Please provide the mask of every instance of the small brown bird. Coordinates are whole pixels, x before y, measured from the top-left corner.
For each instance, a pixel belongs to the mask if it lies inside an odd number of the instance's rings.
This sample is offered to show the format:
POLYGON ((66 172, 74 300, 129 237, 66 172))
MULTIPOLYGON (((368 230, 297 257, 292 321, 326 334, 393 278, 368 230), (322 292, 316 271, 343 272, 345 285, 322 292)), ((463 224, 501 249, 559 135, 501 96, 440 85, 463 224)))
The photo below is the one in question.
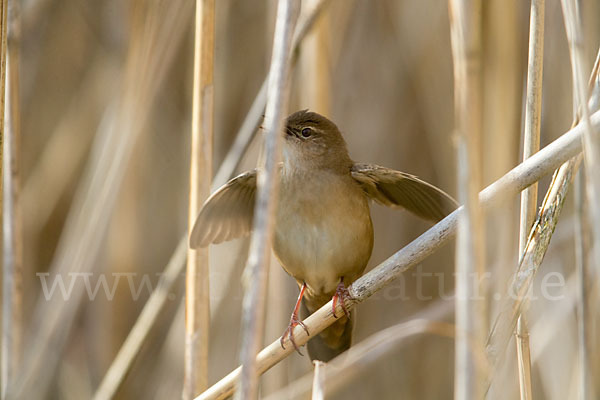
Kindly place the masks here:
MULTIPOLYGON (((426 220, 439 221, 454 210, 458 205, 448 194, 412 175, 371 164, 357 164, 349 157, 345 141, 336 125, 326 118, 316 113, 303 110, 292 114, 286 119, 280 189, 273 240, 273 250, 286 272, 295 278, 300 288, 300 293, 288 327, 281 338, 282 347, 287 336, 298 351, 293 335, 293 328, 298 325, 306 328, 297 315, 302 302, 304 317, 315 311, 334 297, 333 312, 335 316, 336 301, 340 302, 345 314, 317 337, 308 342, 309 356, 327 362, 350 347, 354 315, 346 310, 344 303, 349 294, 347 287, 363 274, 373 249, 373 230, 369 205, 370 199, 387 206, 403 208, 426 220)), ((220 188, 207 200, 199 214, 190 237, 190 247, 197 248, 243 236, 251 232, 255 200, 257 171, 253 170, 236 177, 220 188)))

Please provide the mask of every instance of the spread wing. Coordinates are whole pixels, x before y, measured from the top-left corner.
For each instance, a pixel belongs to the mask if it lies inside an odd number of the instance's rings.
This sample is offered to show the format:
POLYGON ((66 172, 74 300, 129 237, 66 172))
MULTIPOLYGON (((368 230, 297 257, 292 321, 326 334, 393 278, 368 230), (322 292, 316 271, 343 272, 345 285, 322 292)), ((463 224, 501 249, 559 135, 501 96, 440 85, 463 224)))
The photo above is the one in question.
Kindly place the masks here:
POLYGON ((251 231, 252 227, 256 188, 256 170, 245 173, 234 178, 217 190, 204 204, 196 220, 189 239, 190 247, 195 248, 205 247, 212 243, 218 243, 247 235, 251 231))
POLYGON ((412 175, 372 164, 355 164, 351 171, 352 176, 361 186, 367 196, 383 205, 391 207, 401 207, 424 219, 436 222, 444 218, 458 207, 457 201, 440 189, 412 175))

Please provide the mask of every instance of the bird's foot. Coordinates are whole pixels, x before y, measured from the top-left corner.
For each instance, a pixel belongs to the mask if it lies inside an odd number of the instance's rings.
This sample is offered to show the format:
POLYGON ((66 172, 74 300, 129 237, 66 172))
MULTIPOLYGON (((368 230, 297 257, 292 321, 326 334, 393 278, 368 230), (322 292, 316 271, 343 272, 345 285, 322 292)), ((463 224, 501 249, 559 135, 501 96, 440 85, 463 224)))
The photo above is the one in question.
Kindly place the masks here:
POLYGON ((307 328, 303 322, 299 319, 296 313, 293 313, 290 320, 288 327, 284 332, 280 339, 281 348, 285 349, 284 342, 287 336, 294 347, 294 349, 301 355, 303 355, 300 350, 295 341, 293 332, 295 327, 299 325, 304 329, 307 335, 310 335, 307 328))
POLYGON ((337 318, 336 312, 336 308, 338 300, 344 313, 349 320, 350 314, 346 307, 345 303, 346 299, 351 300, 353 299, 348 289, 345 285, 342 278, 336 289, 336 291, 333 297, 332 312, 334 317, 337 318))

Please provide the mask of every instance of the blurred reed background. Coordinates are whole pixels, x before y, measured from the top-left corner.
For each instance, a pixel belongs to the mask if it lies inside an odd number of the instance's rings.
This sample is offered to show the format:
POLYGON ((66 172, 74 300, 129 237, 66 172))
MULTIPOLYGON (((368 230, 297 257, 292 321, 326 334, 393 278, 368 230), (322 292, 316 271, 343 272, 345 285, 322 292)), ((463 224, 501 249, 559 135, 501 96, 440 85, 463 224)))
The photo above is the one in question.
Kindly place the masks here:
MULTIPOLYGON (((20 11, 9 17, 9 48, 16 49, 8 73, 13 130, 19 133, 16 150, 20 188, 17 199, 16 241, 22 250, 22 281, 11 296, 22 299, 22 307, 12 318, 24 331, 8 348, 16 366, 10 368, 8 398, 92 399, 187 228, 194 49, 194 2, 182 0, 35 0, 7 2, 20 4, 20 11), (65 301, 58 285, 49 301, 43 292, 60 276, 70 294, 65 301), (10 40, 12 28, 21 32, 10 40)), ((344 134, 352 157, 414 174, 457 195, 453 71, 448 2, 435 0, 330 0, 300 47, 298 62, 292 73, 290 111, 308 107, 333 119, 344 134)), ((572 189, 532 292, 540 297, 528 302, 534 399, 576 399, 579 393, 576 252, 576 209, 572 189), (550 271, 563 274, 566 284, 551 291, 561 300, 549 300, 540 295, 541 282, 550 271)), ((521 161, 527 63, 530 1, 484 0, 482 12, 483 80, 483 184, 487 186, 521 161)), ((213 170, 217 172, 269 69, 277 1, 219 0, 215 10, 214 119, 213 170)), ((326 398, 339 399, 442 399, 454 397, 454 341, 436 334, 413 336, 380 357, 373 366, 326 398)), ((395 324, 422 316, 428 307, 448 303, 454 288, 454 246, 449 244, 358 307, 355 343, 395 324)), ((168 293, 166 304, 114 398, 177 398, 182 396, 185 324, 182 304, 185 277, 182 272, 168 293)), ((243 288, 240 281, 249 242, 245 239, 210 247, 210 342, 208 381, 211 385, 238 366, 243 288)), ((560 0, 546 0, 541 147, 568 131, 573 119, 572 75, 560 0)), ((486 214, 486 265, 491 293, 504 294, 518 261, 519 231, 519 201, 517 197, 486 214)), ((430 227, 407 213, 372 205, 376 242, 370 266, 375 266, 430 227)), ((273 259, 270 268, 265 345, 277 339, 286 327, 298 288, 273 259)), ((308 358, 293 354, 266 373, 261 380, 261 397, 293 398, 280 390, 313 369, 308 358)), ((600 1, 580 0, 587 75, 600 45, 600 1)), ((489 398, 519 399, 515 346, 511 342, 503 366, 495 372, 496 391, 489 392, 489 398)), ((261 140, 258 134, 235 172, 255 167, 261 140)), ((593 351, 589 354, 589 386, 599 386, 600 360, 593 351)), ((584 218, 585 264, 591 268, 588 218, 584 218)), ((589 298, 598 300, 597 275, 593 270, 587 285, 589 298)), ((593 328, 600 314, 595 302, 587 310, 586 319, 593 328)), ((433 319, 453 323, 453 312, 447 309, 433 319)), ((550 182, 550 175, 539 183, 539 204, 550 182)), ((498 302, 490 295, 489 315, 497 313, 498 302)), ((599 345, 595 334, 586 348, 591 352, 599 345)))

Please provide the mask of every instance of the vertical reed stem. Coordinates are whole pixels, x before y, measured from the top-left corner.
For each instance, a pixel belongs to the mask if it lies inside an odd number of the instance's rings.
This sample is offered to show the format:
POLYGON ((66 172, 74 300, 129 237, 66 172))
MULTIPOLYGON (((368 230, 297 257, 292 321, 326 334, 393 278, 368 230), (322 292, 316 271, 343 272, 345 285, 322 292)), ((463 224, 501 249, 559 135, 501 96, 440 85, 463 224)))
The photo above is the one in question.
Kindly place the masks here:
POLYGON ((312 389, 312 400, 325 400, 325 392, 324 388, 325 378, 325 373, 326 363, 318 360, 313 361, 314 369, 312 389))
POLYGON ((481 156, 482 116, 482 3, 477 0, 450 0, 450 15, 452 50, 454 62, 455 100, 455 124, 458 135, 458 187, 459 202, 465 205, 466 210, 459 218, 456 249, 456 331, 454 396, 458 399, 482 399, 485 366, 484 349, 484 341, 487 321, 484 302, 480 296, 480 283, 483 276, 485 255, 484 222, 481 208, 478 199, 478 193, 482 186, 482 160, 481 156))
POLYGON ((264 149, 264 165, 259 167, 257 182, 257 197, 254 215, 253 231, 248 259, 243 278, 243 282, 246 288, 243 303, 242 326, 243 337, 240 357, 242 365, 241 380, 236 396, 237 399, 256 399, 258 395, 259 371, 256 361, 256 356, 262 347, 265 315, 266 290, 268 279, 268 264, 271 248, 271 233, 273 228, 279 180, 279 162, 281 158, 281 148, 283 120, 287 107, 289 86, 288 81, 292 37, 299 9, 299 2, 295 0, 279 0, 267 94, 267 100, 264 125, 266 133, 264 149))
MULTIPOLYGON (((215 0, 196 0, 194 71, 192 134, 190 170, 189 229, 191 230, 204 200, 210 195, 212 171, 214 89, 213 82, 214 58, 214 22, 215 0)), ((186 278, 186 314, 184 379, 183 398, 187 400, 192 399, 208 387, 208 363, 210 314, 209 295, 209 260, 208 249, 189 249, 188 254, 186 278)))
MULTIPOLYGON (((300 99, 303 108, 309 108, 323 115, 330 115, 330 89, 331 85, 330 70, 330 53, 328 48, 329 28, 329 12, 323 12, 320 17, 316 20, 314 28, 306 37, 301 46, 300 69, 303 84, 301 88, 300 99)), ((320 0, 310 0, 303 3, 313 9, 317 7, 320 0)))
MULTIPOLYGON (((531 0, 528 67, 527 78, 527 91, 524 134, 523 159, 526 159, 539 150, 540 138, 543 64, 545 0, 531 0)), ((521 315, 518 320, 515 334, 518 363, 520 396, 521 400, 532 400, 531 375, 531 366, 529 342, 529 335, 525 316, 521 315)), ((519 255, 523 254, 526 248, 528 236, 536 215, 538 185, 537 182, 523 191, 521 195, 520 231, 519 240, 519 255)))
POLYGON ((20 34, 18 2, 12 0, 9 5, 6 0, 2 2, 1 40, 2 46, 2 109, 3 151, 3 188, 3 298, 2 321, 2 357, 1 364, 2 398, 6 398, 15 377, 15 372, 19 366, 21 357, 22 325, 22 224, 20 204, 20 187, 19 156, 20 152, 19 67, 19 44, 20 34))
POLYGON ((11 353, 12 331, 11 327, 12 313, 12 267, 11 234, 5 230, 11 230, 11 221, 13 217, 10 190, 11 151, 12 145, 10 137, 5 133, 5 109, 7 41, 7 0, 1 0, 0 5, 0 154, 2 174, 2 190, 1 194, 2 200, 3 259, 2 328, 0 372, 0 398, 4 400, 7 396, 8 384, 10 379, 12 359, 11 353), (5 190, 9 192, 8 199, 5 190))
POLYGON ((578 286, 577 296, 578 298, 577 307, 579 366, 578 377, 578 399, 583 400, 594 398, 593 391, 590 391, 590 366, 588 352, 591 350, 589 344, 588 301, 589 294, 587 288, 587 281, 588 275, 586 269, 584 241, 584 183, 583 172, 579 171, 575 178, 574 186, 576 211, 574 232, 575 246, 575 257, 578 286))

